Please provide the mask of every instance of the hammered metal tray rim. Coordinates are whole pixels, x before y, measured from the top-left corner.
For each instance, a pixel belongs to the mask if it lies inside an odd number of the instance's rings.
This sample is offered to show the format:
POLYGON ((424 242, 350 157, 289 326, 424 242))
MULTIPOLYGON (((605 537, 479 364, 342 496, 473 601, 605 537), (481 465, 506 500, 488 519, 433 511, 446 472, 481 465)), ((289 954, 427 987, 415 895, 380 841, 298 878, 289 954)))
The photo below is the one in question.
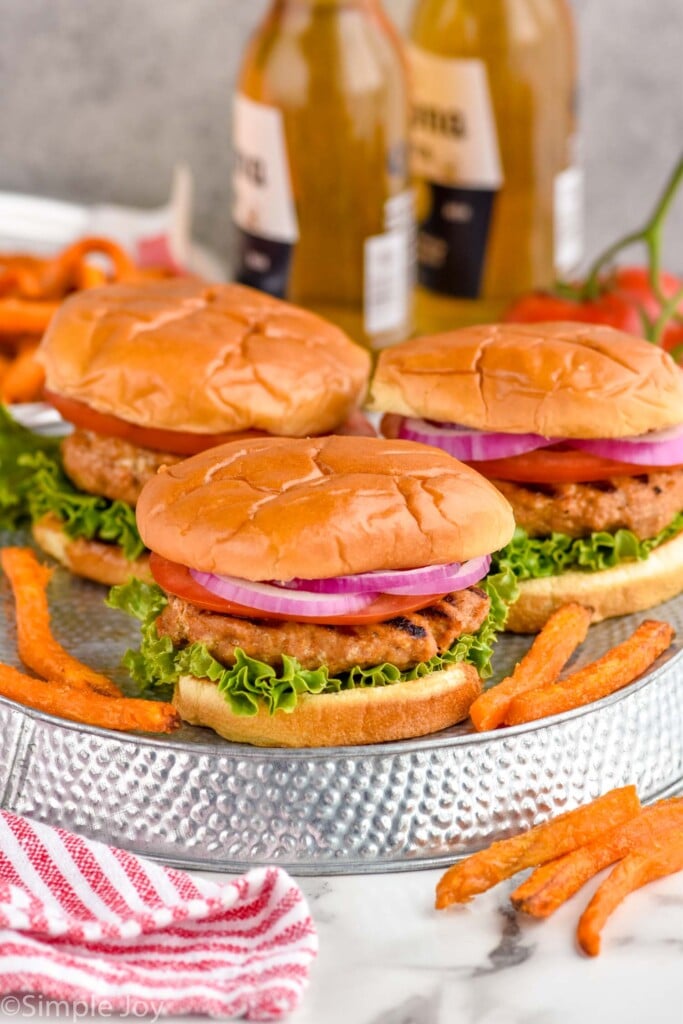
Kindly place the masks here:
POLYGON ((147 746, 217 755, 228 753, 256 759, 266 755, 298 759, 310 759, 312 752, 316 756, 339 759, 380 752, 388 754, 410 754, 446 747, 470 746, 490 742, 493 737, 503 740, 526 733, 539 731, 554 725, 596 713, 611 705, 627 699, 645 686, 655 682, 672 663, 683 662, 683 646, 675 643, 669 651, 660 656, 653 666, 632 683, 598 700, 563 713, 515 726, 505 726, 494 730, 465 732, 455 735, 431 734, 375 744, 317 747, 268 747, 237 743, 221 738, 200 743, 193 740, 158 736, 149 733, 112 730, 58 717, 0 696, 0 706, 5 706, 33 720, 71 732, 91 734, 109 740, 114 738, 121 742, 147 746))
MULTIPOLYGON (((347 875, 391 874, 444 868, 490 846, 493 841, 488 839, 473 845, 466 851, 444 849, 441 853, 419 858, 376 862, 358 857, 346 859, 340 856, 338 860, 330 860, 323 863, 278 859, 276 863, 294 877, 331 877, 347 875)), ((221 862, 204 862, 199 864, 182 857, 166 854, 144 853, 147 859, 161 863, 169 867, 220 873, 241 873, 246 869, 244 860, 228 858, 221 862)), ((679 779, 649 796, 642 803, 649 805, 662 800, 683 795, 683 779, 679 779)), ((122 842, 122 846, 135 852, 135 847, 122 842)))

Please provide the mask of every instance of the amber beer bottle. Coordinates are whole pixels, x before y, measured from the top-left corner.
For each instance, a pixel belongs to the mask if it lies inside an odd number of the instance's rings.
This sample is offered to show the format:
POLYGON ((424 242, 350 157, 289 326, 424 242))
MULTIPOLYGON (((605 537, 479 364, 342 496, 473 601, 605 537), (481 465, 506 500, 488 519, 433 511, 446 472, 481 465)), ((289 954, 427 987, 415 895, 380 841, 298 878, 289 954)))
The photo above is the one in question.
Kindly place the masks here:
POLYGON ((405 58, 398 38, 378 0, 275 0, 249 43, 238 82, 234 111, 234 220, 237 234, 236 279, 319 312, 371 347, 380 347, 404 339, 411 330, 414 275, 414 195, 410 183, 408 161, 409 104, 405 58))
POLYGON ((577 164, 576 67, 572 16, 567 0, 418 0, 413 13, 409 51, 413 79, 412 164, 417 183, 418 255, 417 327, 422 331, 435 331, 462 324, 496 319, 518 293, 550 285, 556 276, 572 271, 582 256, 582 178, 577 164))

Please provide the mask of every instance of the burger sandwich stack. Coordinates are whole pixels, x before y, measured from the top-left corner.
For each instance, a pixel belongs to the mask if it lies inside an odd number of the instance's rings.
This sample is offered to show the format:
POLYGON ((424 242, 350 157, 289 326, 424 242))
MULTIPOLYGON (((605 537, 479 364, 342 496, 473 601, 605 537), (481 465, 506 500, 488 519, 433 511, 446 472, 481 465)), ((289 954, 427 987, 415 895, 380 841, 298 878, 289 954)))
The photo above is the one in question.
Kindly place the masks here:
POLYGON ((16 525, 24 514, 32 520, 34 537, 44 550, 76 573, 101 583, 116 584, 134 576, 150 579, 146 553, 136 525, 134 509, 143 486, 159 468, 229 440, 251 437, 312 436, 353 429, 373 432, 357 411, 367 389, 370 356, 336 327, 313 314, 245 287, 177 279, 158 283, 112 285, 75 294, 59 308, 38 350, 46 373, 46 398, 74 428, 57 449, 55 439, 42 439, 6 421, 0 462, 0 516, 7 525, 16 525))
POLYGON ((424 442, 450 453, 485 475, 512 504, 517 526, 514 538, 493 556, 493 569, 510 568, 520 583, 520 597, 511 610, 507 628, 519 632, 536 632, 556 608, 572 600, 593 608, 593 621, 646 609, 683 591, 683 372, 665 351, 643 340, 607 327, 573 323, 479 326, 410 341, 382 352, 372 386, 373 407, 383 413, 382 430, 386 436, 424 442))
POLYGON ((209 726, 229 740, 269 746, 335 746, 401 739, 441 730, 465 718, 490 668, 491 645, 503 623, 515 583, 504 575, 487 578, 492 553, 509 543, 515 526, 508 501, 481 475, 435 448, 404 441, 336 436, 306 439, 256 438, 233 442, 164 467, 145 484, 137 504, 138 523, 156 586, 135 581, 111 591, 109 603, 137 616, 142 622, 142 646, 127 655, 128 670, 148 691, 174 687, 173 701, 186 722, 209 726))

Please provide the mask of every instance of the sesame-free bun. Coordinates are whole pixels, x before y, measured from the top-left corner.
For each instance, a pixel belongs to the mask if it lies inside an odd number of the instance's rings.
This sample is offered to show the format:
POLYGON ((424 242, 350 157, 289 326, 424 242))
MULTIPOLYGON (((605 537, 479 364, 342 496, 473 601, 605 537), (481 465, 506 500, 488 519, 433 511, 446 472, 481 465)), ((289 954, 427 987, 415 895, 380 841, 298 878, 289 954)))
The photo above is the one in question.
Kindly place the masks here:
POLYGON ((313 747, 341 746, 377 743, 425 735, 442 730, 466 718, 472 703, 481 692, 482 684, 474 666, 460 662, 416 680, 404 681, 383 687, 363 687, 327 694, 300 694, 293 712, 278 711, 271 716, 265 706, 261 706, 257 714, 249 717, 235 715, 214 682, 190 676, 182 676, 176 685, 173 701, 181 717, 190 724, 207 726, 228 740, 260 746, 313 747))
POLYGON ((610 569, 591 572, 572 571, 555 576, 519 582, 519 599, 510 606, 505 631, 519 633, 534 633, 539 631, 552 613, 567 602, 577 602, 593 609, 592 621, 597 622, 607 618, 643 611, 670 599, 683 591, 683 533, 652 551, 645 560, 624 562, 610 569))
POLYGON ((63 525, 57 517, 48 513, 32 525, 32 534, 39 547, 69 570, 79 576, 109 586, 122 584, 134 577, 150 583, 154 582, 149 566, 149 554, 144 554, 133 560, 127 559, 121 547, 117 545, 84 538, 70 538, 64 530, 63 525))
POLYGON ((634 436, 680 424, 683 419, 683 372, 666 352, 648 342, 609 327, 569 322, 481 325, 408 341, 381 352, 372 385, 372 409, 457 424, 492 432, 531 433, 560 438, 614 438, 634 436))
POLYGON ((514 530, 512 511, 506 499, 483 477, 439 449, 407 441, 390 441, 377 438, 333 436, 309 439, 260 438, 228 443, 161 470, 145 484, 136 508, 139 531, 146 546, 166 558, 192 568, 254 580, 287 580, 297 577, 310 579, 468 560, 495 551, 510 541, 514 530))
POLYGON ((176 280, 139 284, 116 284, 81 292, 64 302, 52 321, 38 352, 45 369, 47 389, 139 426, 195 433, 225 433, 254 429, 288 437, 331 432, 364 400, 370 364, 368 353, 336 327, 316 315, 243 286, 231 284, 206 284, 193 280, 176 280))

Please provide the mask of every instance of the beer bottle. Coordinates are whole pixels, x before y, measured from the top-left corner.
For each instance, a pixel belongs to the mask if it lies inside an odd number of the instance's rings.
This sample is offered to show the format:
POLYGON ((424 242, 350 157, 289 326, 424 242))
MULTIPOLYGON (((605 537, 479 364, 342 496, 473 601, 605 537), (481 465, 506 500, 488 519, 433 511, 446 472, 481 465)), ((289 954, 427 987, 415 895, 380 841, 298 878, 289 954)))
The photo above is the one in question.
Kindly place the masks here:
POLYGON ((550 285, 557 275, 572 271, 582 256, 582 177, 577 165, 575 49, 572 16, 567 0, 418 0, 413 13, 409 50, 413 82, 412 161, 417 183, 418 253, 417 327, 425 333, 463 324, 496 320, 510 301, 521 292, 550 285))
POLYGON ((409 98, 403 48, 378 0, 275 0, 249 43, 239 78, 234 110, 234 220, 237 234, 236 279, 319 312, 371 347, 381 347, 403 339, 411 332, 414 273, 414 196, 410 183, 408 161, 409 98))

